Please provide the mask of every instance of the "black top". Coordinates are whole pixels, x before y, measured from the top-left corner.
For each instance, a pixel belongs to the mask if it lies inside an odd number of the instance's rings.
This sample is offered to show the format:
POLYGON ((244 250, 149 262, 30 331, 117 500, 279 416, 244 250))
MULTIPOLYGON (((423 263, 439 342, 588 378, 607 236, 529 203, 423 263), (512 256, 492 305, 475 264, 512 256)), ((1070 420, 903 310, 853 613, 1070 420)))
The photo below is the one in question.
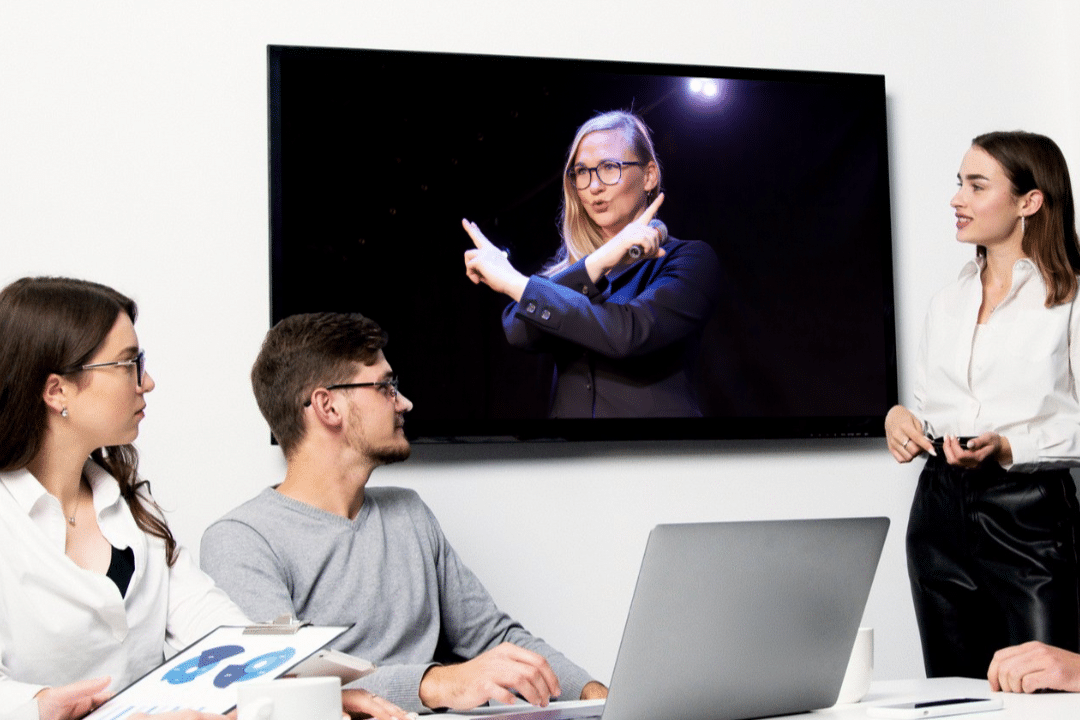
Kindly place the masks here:
POLYGON ((112 547, 112 552, 110 564, 106 574, 117 586, 122 597, 126 595, 126 592, 135 569, 133 550, 129 547, 122 550, 112 547))

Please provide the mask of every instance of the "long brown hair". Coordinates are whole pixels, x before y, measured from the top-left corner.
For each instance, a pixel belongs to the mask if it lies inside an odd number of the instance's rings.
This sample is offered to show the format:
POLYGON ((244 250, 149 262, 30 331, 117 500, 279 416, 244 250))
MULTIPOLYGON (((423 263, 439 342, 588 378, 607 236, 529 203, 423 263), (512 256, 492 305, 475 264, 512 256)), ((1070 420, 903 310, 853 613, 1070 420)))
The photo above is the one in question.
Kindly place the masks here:
MULTIPOLYGON (((37 277, 19 279, 0 291, 0 471, 22 470, 41 452, 48 424, 48 411, 42 396, 49 375, 71 367, 87 364, 104 341, 122 312, 135 322, 138 308, 132 300, 109 287, 88 281, 65 278, 37 277)), ((156 506, 140 490, 147 481, 139 480, 137 472, 138 454, 132 444, 95 449, 90 457, 115 478, 138 526, 143 531, 164 541, 167 561, 171 566, 176 560, 176 541, 156 506)))
POLYGON ((1057 144, 1047 136, 1021 131, 987 133, 974 138, 972 144, 987 152, 1001 165, 1012 184, 1015 196, 1020 196, 1037 189, 1043 194, 1042 206, 1033 214, 1025 219, 1025 229, 1021 249, 1037 266, 1047 286, 1046 306, 1050 307, 1072 300, 1078 288, 1077 275, 1080 271, 1080 243, 1076 232, 1074 203, 1067 163, 1057 144))

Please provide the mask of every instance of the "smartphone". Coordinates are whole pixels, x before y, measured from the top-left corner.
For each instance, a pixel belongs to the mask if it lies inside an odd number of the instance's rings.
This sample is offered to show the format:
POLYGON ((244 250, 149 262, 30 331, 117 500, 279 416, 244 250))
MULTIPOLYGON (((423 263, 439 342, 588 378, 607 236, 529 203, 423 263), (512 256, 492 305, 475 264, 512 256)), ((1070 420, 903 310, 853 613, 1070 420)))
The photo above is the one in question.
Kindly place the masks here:
POLYGON ((869 706, 866 714, 871 717, 903 719, 929 718, 999 710, 1004 706, 1001 698, 981 697, 983 698, 954 698, 869 706))
MULTIPOLYGON (((937 453, 943 453, 944 440, 941 438, 931 438, 932 445, 937 453)), ((962 448, 967 449, 967 444, 969 441, 974 439, 974 436, 960 436, 958 441, 962 448)))

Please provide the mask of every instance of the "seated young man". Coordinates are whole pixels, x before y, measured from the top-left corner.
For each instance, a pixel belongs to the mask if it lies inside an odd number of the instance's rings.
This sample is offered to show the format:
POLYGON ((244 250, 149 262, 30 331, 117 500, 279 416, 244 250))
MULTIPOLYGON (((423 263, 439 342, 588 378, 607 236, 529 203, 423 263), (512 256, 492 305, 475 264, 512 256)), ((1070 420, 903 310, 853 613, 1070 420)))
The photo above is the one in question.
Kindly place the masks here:
POLYGON ((250 617, 265 621, 287 613, 317 625, 353 625, 332 647, 372 661, 380 669, 357 683, 410 711, 445 708, 466 710, 492 700, 511 702, 516 694, 533 704, 546 705, 550 699, 605 698, 606 687, 498 609, 476 576, 461 562, 429 509, 412 490, 389 487, 365 488, 375 467, 407 459, 411 449, 401 427, 412 403, 397 390, 396 379, 382 351, 387 337, 375 322, 356 314, 321 313, 287 317, 268 332, 251 374, 257 402, 287 460, 286 478, 211 524, 201 540, 201 565, 250 617))

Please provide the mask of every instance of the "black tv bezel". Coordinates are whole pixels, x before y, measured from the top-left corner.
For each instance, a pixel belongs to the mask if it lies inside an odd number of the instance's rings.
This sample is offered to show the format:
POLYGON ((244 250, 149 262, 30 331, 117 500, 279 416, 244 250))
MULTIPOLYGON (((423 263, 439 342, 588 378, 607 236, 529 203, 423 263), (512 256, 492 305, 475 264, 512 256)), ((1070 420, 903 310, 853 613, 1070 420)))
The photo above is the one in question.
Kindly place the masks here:
POLYGON ((879 127, 882 161, 878 202, 887 209, 880 281, 884 301, 881 309, 885 346, 886 397, 880 413, 843 415, 755 416, 732 416, 695 418, 571 419, 408 419, 405 426, 412 442, 449 443, 652 440, 735 440, 882 437, 885 412, 898 401, 898 393, 890 182, 885 83, 884 75, 824 71, 673 64, 652 62, 386 49, 268 45, 269 205, 270 229, 270 311, 272 324, 280 317, 274 301, 274 256, 276 244, 284 240, 282 216, 281 87, 281 61, 293 54, 367 53, 388 56, 404 54, 429 57, 432 61, 449 56, 479 63, 526 61, 634 75, 653 75, 836 84, 845 82, 880 87, 881 107, 879 127))

